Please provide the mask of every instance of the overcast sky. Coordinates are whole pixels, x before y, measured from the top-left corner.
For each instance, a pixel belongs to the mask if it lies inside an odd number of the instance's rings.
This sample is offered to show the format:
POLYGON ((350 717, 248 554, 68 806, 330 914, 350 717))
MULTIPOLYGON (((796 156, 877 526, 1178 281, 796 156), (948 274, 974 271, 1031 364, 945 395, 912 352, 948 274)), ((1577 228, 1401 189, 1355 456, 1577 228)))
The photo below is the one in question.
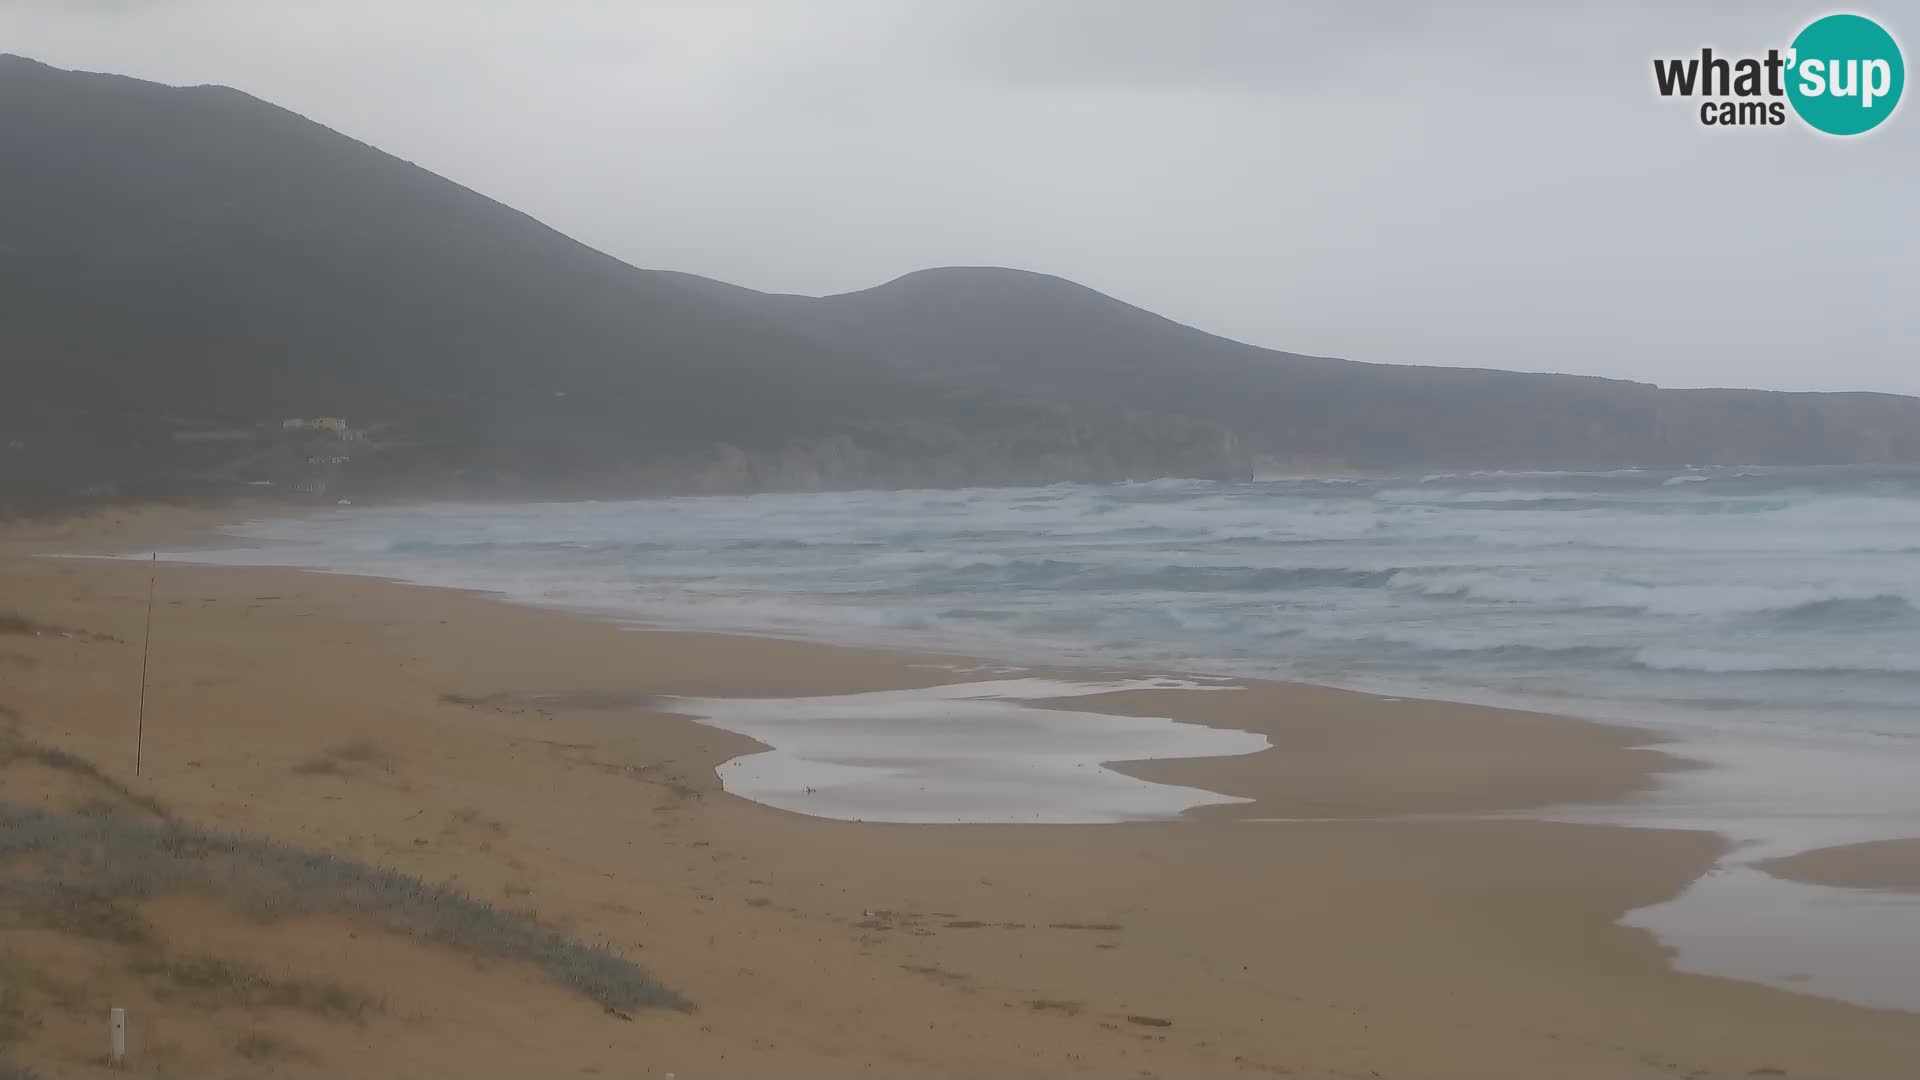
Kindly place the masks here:
MULTIPOLYGON (((811 0, 590 3, 550 0, 0 0, 0 48, 63 66, 242 88, 483 192, 635 265, 690 271, 766 290, 819 294, 859 289, 927 265, 994 264, 1054 272, 1195 326, 1260 345, 1367 360, 1578 372, 1684 385, 1920 391, 1920 104, 1911 101, 1868 137, 1827 139, 1802 128, 1702 128, 1693 105, 1654 94, 1651 58, 1783 48, 1824 5, 1781 3, 1436 6, 1217 0, 811 0)), ((1899 36, 1914 67, 1920 1, 1859 6, 1899 36)))

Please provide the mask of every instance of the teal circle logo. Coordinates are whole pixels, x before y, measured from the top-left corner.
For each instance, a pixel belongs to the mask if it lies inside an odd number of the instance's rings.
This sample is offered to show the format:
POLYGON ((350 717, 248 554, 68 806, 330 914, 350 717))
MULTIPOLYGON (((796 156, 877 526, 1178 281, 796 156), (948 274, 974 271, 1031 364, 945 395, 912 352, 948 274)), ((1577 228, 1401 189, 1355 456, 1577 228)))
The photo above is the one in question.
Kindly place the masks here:
POLYGON ((1881 124, 1897 107, 1904 85, 1904 63, 1897 43, 1885 29, 1872 20, 1852 13, 1825 16, 1806 26, 1793 41, 1786 92, 1793 109, 1807 124, 1827 134, 1846 136, 1861 134, 1881 124))

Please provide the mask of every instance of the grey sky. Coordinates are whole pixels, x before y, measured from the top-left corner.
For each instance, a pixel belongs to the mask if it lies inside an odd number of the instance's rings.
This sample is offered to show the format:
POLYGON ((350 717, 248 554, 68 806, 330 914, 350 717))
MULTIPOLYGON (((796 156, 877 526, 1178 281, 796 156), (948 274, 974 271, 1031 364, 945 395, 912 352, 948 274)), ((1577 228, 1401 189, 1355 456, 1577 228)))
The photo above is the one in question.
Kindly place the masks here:
MULTIPOLYGON (((780 291, 827 293, 862 288, 925 265, 998 264, 1054 272, 1187 323, 1261 345, 1368 360, 1568 371, 1685 385, 1920 391, 1920 104, 1911 101, 1871 136, 1831 140, 1801 128, 1704 129, 1690 104, 1653 93, 1650 58, 1782 47, 1825 6, 1787 3, 1437 7, 1223 0, 806 0, 591 3, 480 0, 0 0, 0 47, 55 64, 173 82, 233 84, 502 200, 624 260, 780 291)), ((1916 65, 1920 2, 1853 7, 1889 26, 1916 65)))

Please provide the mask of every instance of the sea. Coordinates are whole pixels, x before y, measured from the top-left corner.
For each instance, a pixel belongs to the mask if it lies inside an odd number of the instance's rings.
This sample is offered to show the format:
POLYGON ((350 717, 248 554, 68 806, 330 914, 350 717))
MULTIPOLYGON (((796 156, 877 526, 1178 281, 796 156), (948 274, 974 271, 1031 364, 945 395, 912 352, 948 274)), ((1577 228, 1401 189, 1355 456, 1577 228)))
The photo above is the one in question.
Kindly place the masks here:
POLYGON ((1580 715, 1733 730, 1920 743, 1920 468, 1743 468, 1665 471, 1448 473, 1401 477, 1296 478, 1244 483, 1167 480, 1106 486, 788 494, 559 503, 453 503, 377 508, 345 507, 239 525, 228 531, 255 546, 194 557, 231 562, 274 562, 494 592, 512 601, 623 616, 643 625, 724 629, 852 643, 924 646, 979 655, 1153 665, 1214 673, 1303 680, 1401 694, 1533 704, 1580 715))
MULTIPOLYGON (((162 555, 199 562, 291 565, 495 593, 512 602, 596 613, 645 627, 713 629, 836 642, 918 647, 1012 663, 1088 663, 1152 674, 1295 679, 1399 696, 1511 705, 1655 727, 1680 754, 1714 767, 1668 774, 1656 792, 1611 806, 1552 808, 1532 816, 1719 831, 1734 844, 1728 859, 1681 897, 1627 916, 1675 949, 1675 965, 1876 1005, 1920 1009, 1920 897, 1783 883, 1750 865, 1774 854, 1920 833, 1920 467, 1746 467, 1588 472, 1485 471, 1396 476, 1279 477, 1243 483, 1172 480, 1100 485, 657 498, 631 501, 344 506, 230 526, 231 546, 162 555)), ((741 712, 731 727, 780 720, 780 738, 803 739, 819 709, 760 706, 741 712)), ((839 745, 871 737, 893 706, 878 701, 835 703, 829 714, 866 718, 839 745)), ((1184 804, 1088 787, 1088 797, 1176 812, 1184 804)), ((1102 751, 1096 728, 1079 731, 1081 768, 1126 756, 1102 751)), ((724 705, 689 706, 727 727, 724 705)))

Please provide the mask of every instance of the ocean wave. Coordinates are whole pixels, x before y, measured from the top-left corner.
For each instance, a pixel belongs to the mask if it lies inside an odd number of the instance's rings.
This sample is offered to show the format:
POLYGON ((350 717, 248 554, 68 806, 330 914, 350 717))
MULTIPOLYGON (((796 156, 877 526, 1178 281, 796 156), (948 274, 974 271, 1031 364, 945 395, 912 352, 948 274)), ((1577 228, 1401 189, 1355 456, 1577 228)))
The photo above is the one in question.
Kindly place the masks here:
POLYGON ((1351 662, 1444 664, 1453 672, 1468 668, 1485 671, 1506 669, 1550 675, 1556 672, 1580 671, 1589 677, 1601 672, 1629 672, 1709 676, 1762 675, 1805 678, 1859 677, 1920 679, 1920 656, 1910 660, 1902 656, 1851 656, 1834 660, 1811 659, 1803 652, 1777 652, 1758 647, 1743 649, 1716 649, 1673 645, 1641 646, 1594 644, 1540 645, 1514 641, 1458 645, 1441 634, 1425 635, 1388 632, 1338 639, 1337 644, 1350 651, 1351 662))
POLYGON ((1338 567, 1263 568, 1244 566, 1202 566, 1172 565, 1145 571, 1102 571, 1086 575, 1079 583, 1095 589, 1192 592, 1235 592, 1258 593, 1320 588, 1379 588, 1390 582, 1399 568, 1365 569, 1338 567))
POLYGON ((957 560, 960 565, 939 568, 918 582, 921 589, 974 588, 989 585, 1043 587, 1073 591, 1113 592, 1261 593, 1320 588, 1381 588, 1390 583, 1400 568, 1296 567, 1215 566, 1178 564, 1136 569, 1058 559, 1034 558, 1003 560, 981 559, 957 560))
POLYGON ((1416 489, 1390 488, 1376 491, 1372 498, 1385 503, 1402 503, 1477 506, 1485 504, 1494 506, 1572 503, 1607 505, 1609 501, 1593 498, 1587 493, 1550 490, 1506 489, 1451 491, 1424 491, 1416 489))
POLYGON ((1650 646, 1639 649, 1633 657, 1635 667, 1650 671, 1719 675, 1764 674, 1783 676, 1889 676, 1920 679, 1920 656, 1905 662, 1895 659, 1882 662, 1856 657, 1833 663, 1809 662, 1804 654, 1767 652, 1759 650, 1733 651, 1671 646, 1650 646))
POLYGON ((1166 477, 1142 481, 1126 480, 1115 486, 1124 491, 1158 491, 1204 489, 1214 488, 1220 485, 1219 481, 1197 478, 1166 477))
POLYGON ((1619 644, 1538 644, 1515 640, 1463 643, 1442 631, 1387 630, 1356 636, 1314 636, 1316 644, 1337 647, 1353 661, 1375 666, 1398 663, 1447 664, 1450 671, 1507 669, 1544 674, 1578 671, 1590 677, 1599 672, 1641 672, 1677 675, 1770 675, 1790 677, 1865 676, 1920 680, 1920 656, 1855 654, 1829 660, 1798 651, 1771 651, 1760 645, 1734 649, 1672 645, 1638 646, 1619 644))
POLYGON ((1887 593, 1868 596, 1840 596, 1806 602, 1779 610, 1775 613, 1779 619, 1796 622, 1813 622, 1832 625, 1868 625, 1912 620, 1920 616, 1920 610, 1905 596, 1887 593))
POLYGON ((1815 617, 1851 610, 1845 605, 1866 605, 1882 615, 1894 604, 1911 604, 1909 597, 1879 591, 1815 585, 1777 586, 1724 583, 1654 583, 1623 580, 1550 580, 1512 576, 1496 571, 1436 574, 1404 570, 1395 573, 1390 585, 1436 598, 1465 599, 1563 609, 1615 610, 1674 616, 1715 616, 1805 611, 1815 617))
POLYGON ((1383 631, 1356 636, 1316 638, 1322 644, 1334 643, 1354 651, 1355 656, 1414 656, 1431 661, 1472 661, 1552 667, 1566 665, 1627 667, 1634 661, 1634 649, 1620 646, 1572 644, 1566 645, 1541 645, 1514 641, 1466 644, 1442 633, 1427 634, 1383 631))
POLYGON ((821 547, 854 546, 860 547, 875 546, 874 542, 822 541, 813 541, 796 538, 779 538, 736 539, 721 546, 726 550, 749 551, 795 551, 821 547))
POLYGON ((1082 562, 1048 558, 1020 558, 969 553, 948 558, 935 555, 916 556, 920 565, 930 571, 920 582, 921 588, 963 588, 987 585, 1041 586, 1086 573, 1091 568, 1082 562))
POLYGON ((529 555, 555 554, 559 553, 597 555, 658 552, 673 550, 675 545, 656 542, 624 540, 605 541, 571 540, 483 539, 471 540, 395 539, 385 543, 381 549, 392 555, 455 557, 493 553, 521 553, 529 555))

